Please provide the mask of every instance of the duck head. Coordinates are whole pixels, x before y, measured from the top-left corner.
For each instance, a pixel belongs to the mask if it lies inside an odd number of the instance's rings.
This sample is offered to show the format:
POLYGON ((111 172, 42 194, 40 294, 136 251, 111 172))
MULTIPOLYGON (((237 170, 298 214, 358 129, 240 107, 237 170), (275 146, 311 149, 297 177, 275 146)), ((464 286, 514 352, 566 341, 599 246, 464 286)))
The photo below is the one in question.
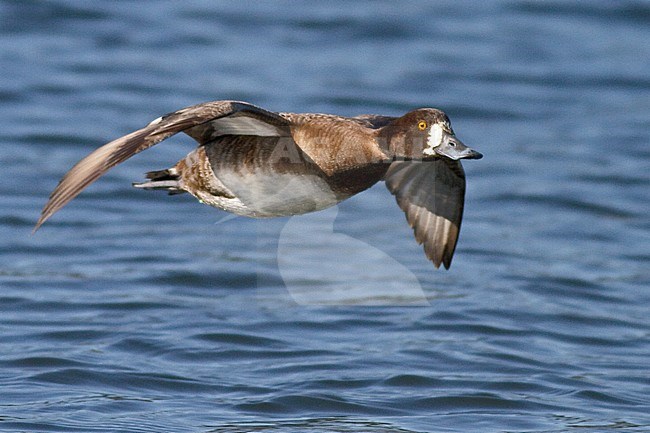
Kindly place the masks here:
POLYGON ((482 154, 468 147, 455 136, 448 117, 443 111, 431 108, 422 108, 410 112, 387 125, 380 131, 380 137, 385 140, 388 154, 397 159, 430 159, 438 157, 444 157, 452 160, 467 159, 482 159, 482 154))

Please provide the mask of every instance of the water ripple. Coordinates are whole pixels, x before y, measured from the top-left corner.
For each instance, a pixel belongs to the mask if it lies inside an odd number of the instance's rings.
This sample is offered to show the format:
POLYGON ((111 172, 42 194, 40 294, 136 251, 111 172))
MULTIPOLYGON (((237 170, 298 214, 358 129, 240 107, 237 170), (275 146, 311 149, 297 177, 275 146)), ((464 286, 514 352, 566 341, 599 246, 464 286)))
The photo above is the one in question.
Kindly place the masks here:
POLYGON ((157 2, 155 8, 117 2, 0 1, 0 54, 4 73, 0 79, 0 200, 0 430, 34 432, 351 432, 408 433, 475 431, 564 432, 570 430, 648 432, 648 397, 650 225, 647 218, 650 99, 648 5, 640 1, 614 2, 455 1, 451 2, 307 2, 303 8, 284 2, 157 2), (419 106, 441 106, 449 115, 460 138, 485 154, 485 159, 463 163, 468 180, 463 227, 451 270, 435 271, 422 253, 391 194, 381 184, 311 219, 248 221, 195 203, 193 197, 146 193, 129 187, 147 171, 171 165, 195 146, 189 137, 177 136, 112 170, 31 237, 30 231, 49 193, 66 170, 92 149, 177 108, 212 99, 243 99, 279 111, 400 114, 419 106), (327 230, 316 231, 325 218, 327 230))

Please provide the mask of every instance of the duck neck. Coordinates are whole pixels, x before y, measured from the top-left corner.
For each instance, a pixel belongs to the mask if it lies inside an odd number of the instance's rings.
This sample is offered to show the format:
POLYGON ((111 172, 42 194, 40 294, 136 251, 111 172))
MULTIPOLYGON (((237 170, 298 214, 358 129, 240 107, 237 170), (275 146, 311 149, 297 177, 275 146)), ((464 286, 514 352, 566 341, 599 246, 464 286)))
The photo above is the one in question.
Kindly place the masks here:
POLYGON ((390 124, 378 130, 377 138, 379 145, 383 153, 389 158, 393 160, 404 160, 421 159, 424 146, 427 138, 424 134, 415 136, 415 137, 390 124))

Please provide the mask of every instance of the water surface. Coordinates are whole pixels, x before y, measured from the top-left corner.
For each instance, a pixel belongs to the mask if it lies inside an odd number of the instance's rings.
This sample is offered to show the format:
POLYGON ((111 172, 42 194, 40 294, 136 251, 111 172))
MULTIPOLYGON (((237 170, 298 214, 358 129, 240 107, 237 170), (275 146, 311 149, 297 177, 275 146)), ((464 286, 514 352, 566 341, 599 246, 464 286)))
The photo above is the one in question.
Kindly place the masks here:
POLYGON ((650 431, 650 219, 650 7, 644 2, 449 1, 433 2, 116 2, 85 3, 62 1, 0 1, 0 200, 0 430, 28 432, 70 431, 259 432, 468 432, 650 431), (97 146, 140 127, 165 112, 212 99, 242 99, 277 111, 400 114, 422 105, 446 110, 460 139, 485 154, 484 160, 466 162, 468 188, 463 228, 451 271, 436 271, 415 242, 404 217, 382 183, 328 211, 302 217, 262 221, 234 218, 184 197, 132 190, 145 171, 168 167, 193 147, 190 139, 178 137, 136 157, 106 175, 51 220, 34 237, 29 234, 47 197, 65 171, 97 146))

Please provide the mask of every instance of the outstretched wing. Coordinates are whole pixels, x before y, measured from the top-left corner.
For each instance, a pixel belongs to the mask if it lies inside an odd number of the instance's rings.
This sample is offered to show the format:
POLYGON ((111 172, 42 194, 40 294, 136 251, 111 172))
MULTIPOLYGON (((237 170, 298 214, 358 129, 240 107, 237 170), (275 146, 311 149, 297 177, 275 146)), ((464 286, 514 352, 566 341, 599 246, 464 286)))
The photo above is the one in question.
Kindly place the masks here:
POLYGON ((450 266, 460 230, 464 204, 465 186, 465 175, 460 162, 442 158, 431 161, 405 161, 392 163, 385 176, 386 184, 390 192, 395 195, 398 204, 405 213, 408 222, 414 230, 416 241, 424 246, 425 253, 438 269, 442 262, 447 270, 450 266))
POLYGON ((83 190, 113 167, 134 155, 180 132, 185 132, 200 143, 204 144, 222 135, 286 136, 290 134, 288 122, 277 114, 244 102, 234 101, 214 101, 185 108, 163 116, 153 121, 147 126, 104 145, 84 158, 68 171, 51 194, 34 228, 34 232, 50 217, 74 198, 83 190))

